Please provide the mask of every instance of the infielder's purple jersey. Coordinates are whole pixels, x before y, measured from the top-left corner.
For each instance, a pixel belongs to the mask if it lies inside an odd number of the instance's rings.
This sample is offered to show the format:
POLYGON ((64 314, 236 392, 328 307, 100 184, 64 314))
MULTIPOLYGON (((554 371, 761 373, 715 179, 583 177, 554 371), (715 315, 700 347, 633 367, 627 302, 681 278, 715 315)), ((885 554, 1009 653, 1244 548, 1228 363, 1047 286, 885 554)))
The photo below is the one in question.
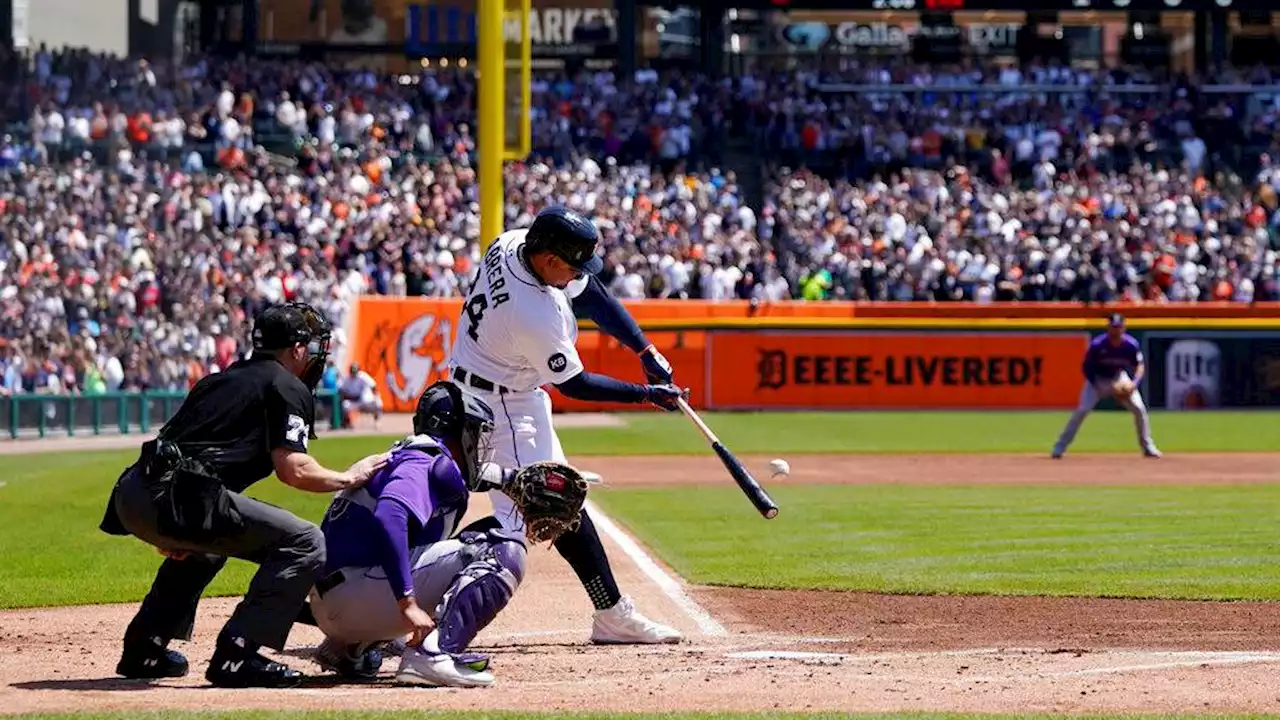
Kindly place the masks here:
MULTIPOLYGON (((345 567, 369 567, 385 565, 389 560, 384 526, 374 514, 378 503, 396 502, 407 511, 408 549, 421 547, 447 539, 453 534, 467 510, 469 493, 458 466, 443 447, 437 446, 422 449, 414 447, 394 450, 388 464, 362 488, 343 492, 334 500, 322 523, 327 549, 326 573, 345 567)), ((420 443, 426 439, 420 435, 416 440, 420 443)))
POLYGON ((1098 380, 1115 380, 1122 371, 1127 373, 1132 377, 1139 365, 1145 363, 1138 341, 1126 332, 1119 345, 1112 345, 1108 336, 1103 334, 1093 338, 1086 353, 1083 365, 1083 373, 1090 382, 1098 380))

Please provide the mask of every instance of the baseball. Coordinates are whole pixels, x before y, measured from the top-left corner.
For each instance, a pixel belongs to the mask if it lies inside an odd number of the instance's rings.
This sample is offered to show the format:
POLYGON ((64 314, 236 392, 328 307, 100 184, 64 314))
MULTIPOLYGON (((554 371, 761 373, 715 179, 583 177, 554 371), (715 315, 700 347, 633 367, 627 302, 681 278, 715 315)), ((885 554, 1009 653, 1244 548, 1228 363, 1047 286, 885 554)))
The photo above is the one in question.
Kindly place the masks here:
POLYGON ((769 463, 773 476, 781 475, 785 476, 790 474, 790 467, 788 462, 783 459, 774 459, 769 463))

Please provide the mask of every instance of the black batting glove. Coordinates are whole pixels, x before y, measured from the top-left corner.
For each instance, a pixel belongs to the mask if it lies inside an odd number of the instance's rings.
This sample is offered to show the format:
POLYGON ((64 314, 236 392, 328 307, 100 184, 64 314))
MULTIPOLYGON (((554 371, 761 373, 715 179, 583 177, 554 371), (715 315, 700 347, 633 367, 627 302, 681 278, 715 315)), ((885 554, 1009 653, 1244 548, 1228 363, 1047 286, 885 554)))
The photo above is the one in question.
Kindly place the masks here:
POLYGON ((671 384, 657 384, 646 386, 646 399, 658 407, 668 411, 679 411, 677 401, 688 397, 688 391, 671 384))
POLYGON ((673 368, 667 360, 652 344, 639 353, 644 372, 648 382, 655 385, 665 385, 673 383, 673 368))

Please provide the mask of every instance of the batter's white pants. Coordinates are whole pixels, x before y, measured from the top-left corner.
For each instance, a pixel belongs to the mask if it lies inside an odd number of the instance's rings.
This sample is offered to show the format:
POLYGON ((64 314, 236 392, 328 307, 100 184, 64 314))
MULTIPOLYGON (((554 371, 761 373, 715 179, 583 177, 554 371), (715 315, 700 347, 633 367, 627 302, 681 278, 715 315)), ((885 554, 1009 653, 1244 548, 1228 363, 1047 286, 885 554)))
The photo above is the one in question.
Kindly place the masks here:
MULTIPOLYGON (((565 462, 566 458, 553 425, 550 394, 540 388, 532 391, 507 393, 485 392, 469 387, 468 389, 490 405, 495 415, 495 425, 492 436, 494 451, 492 461, 503 468, 517 468, 541 461, 565 462)), ((490 490, 489 495, 495 516, 506 529, 522 535, 525 531, 525 521, 509 497, 500 490, 490 490)))

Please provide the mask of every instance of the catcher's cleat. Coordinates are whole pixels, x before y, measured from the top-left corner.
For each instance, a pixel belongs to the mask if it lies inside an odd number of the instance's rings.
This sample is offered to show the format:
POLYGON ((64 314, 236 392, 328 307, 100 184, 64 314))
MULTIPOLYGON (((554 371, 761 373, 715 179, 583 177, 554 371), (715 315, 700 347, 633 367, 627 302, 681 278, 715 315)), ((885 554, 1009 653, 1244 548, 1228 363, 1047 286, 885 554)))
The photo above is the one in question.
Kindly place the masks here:
POLYGON ((624 596, 612 608, 597 611, 594 616, 591 640, 597 644, 662 644, 679 643, 683 636, 676 630, 648 619, 636 610, 631 598, 624 596))
POLYGON ((314 659, 322 668, 337 673, 341 678, 358 681, 369 681, 376 680, 383 661, 381 653, 378 649, 366 647, 360 644, 344 645, 330 638, 326 638, 316 649, 314 659))
POLYGON ((457 655, 442 652, 436 653, 414 648, 408 648, 402 658, 400 667, 396 675, 397 682, 414 685, 467 688, 474 687, 484 687, 494 684, 495 678, 491 673, 487 672, 488 658, 472 653, 457 655))

